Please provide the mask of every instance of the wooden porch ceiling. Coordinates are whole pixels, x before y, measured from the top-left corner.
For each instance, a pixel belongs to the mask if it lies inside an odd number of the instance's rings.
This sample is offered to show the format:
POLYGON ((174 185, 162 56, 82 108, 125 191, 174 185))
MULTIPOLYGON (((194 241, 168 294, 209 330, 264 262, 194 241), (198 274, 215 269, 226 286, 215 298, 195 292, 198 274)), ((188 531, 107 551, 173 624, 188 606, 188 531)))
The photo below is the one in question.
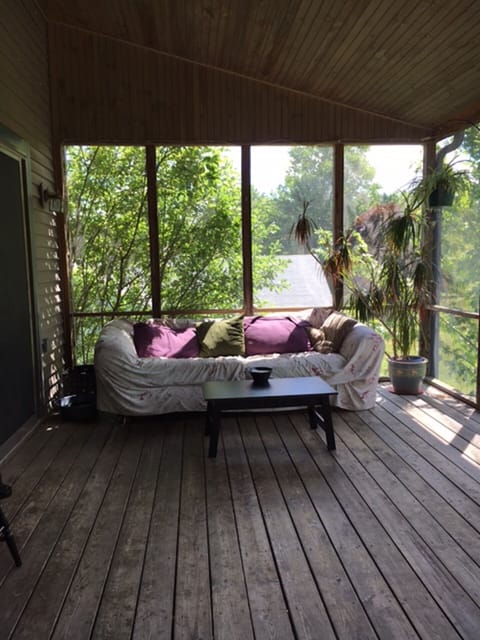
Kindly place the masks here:
POLYGON ((15 568, 5 545, 0 544, 0 635, 6 639, 154 638, 240 640, 275 638, 311 640, 477 640, 480 622, 480 413, 432 390, 420 397, 398 397, 381 388, 375 410, 362 412, 333 412, 338 446, 333 455, 326 450, 320 434, 310 430, 305 412, 230 416, 225 420, 217 459, 207 459, 203 415, 132 420, 129 424, 45 422, 2 466, 3 479, 13 484, 14 494, 1 505, 13 524, 24 566, 15 568))
POLYGON ((146 49, 173 58, 187 61, 267 85, 417 126, 423 136, 426 129, 436 135, 465 127, 466 122, 480 119, 480 13, 477 0, 351 0, 343 2, 332 0, 154 0, 37 0, 50 24, 66 26, 146 49))

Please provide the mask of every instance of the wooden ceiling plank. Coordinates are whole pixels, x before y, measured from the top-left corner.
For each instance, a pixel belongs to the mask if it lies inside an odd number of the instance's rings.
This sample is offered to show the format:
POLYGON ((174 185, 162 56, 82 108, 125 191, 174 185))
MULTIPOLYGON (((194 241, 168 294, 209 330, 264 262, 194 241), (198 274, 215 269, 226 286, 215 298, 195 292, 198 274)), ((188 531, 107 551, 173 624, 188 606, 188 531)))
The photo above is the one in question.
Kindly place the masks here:
MULTIPOLYGON (((441 73, 443 68, 442 62, 443 54, 432 40, 422 43, 418 50, 420 54, 415 59, 413 64, 408 65, 408 58, 406 54, 397 60, 394 66, 390 71, 392 82, 392 87, 400 86, 404 83, 408 82, 412 85, 411 71, 412 67, 419 78, 419 83, 424 83, 427 78, 434 78, 436 74, 441 73)), ((448 32, 442 32, 438 35, 443 43, 448 39, 448 32)), ((471 24, 470 19, 466 17, 464 21, 465 24, 471 24)), ((457 21, 455 30, 457 34, 460 25, 457 21)), ((477 12, 475 16, 477 18, 476 22, 480 25, 477 12)), ((401 49, 406 50, 402 46, 401 49)))
POLYGON ((463 85, 470 84, 472 90, 457 98, 457 91, 448 85, 441 85, 429 94, 423 97, 417 96, 411 101, 410 105, 402 106, 401 113, 410 114, 417 121, 422 121, 426 122, 426 126, 436 127, 448 114, 461 109, 463 104, 473 101, 478 97, 478 92, 476 88, 480 83, 480 72, 476 70, 459 75, 459 80, 463 85))
POLYGON ((351 59, 357 55, 359 44, 363 39, 365 32, 372 32, 384 14, 392 11, 399 4, 394 0, 371 0, 365 9, 360 15, 348 34, 339 33, 337 38, 341 41, 331 57, 323 67, 321 75, 317 76, 317 86, 321 83, 324 92, 328 95, 333 95, 330 87, 339 84, 338 80, 341 76, 340 69, 347 68, 351 59))
MULTIPOLYGON (((411 73, 409 74, 405 60, 399 60, 392 68, 395 70, 400 70, 407 69, 403 74, 405 78, 405 84, 402 84, 401 80, 396 77, 393 72, 389 69, 390 77, 391 82, 387 86, 391 92, 379 89, 378 77, 366 76, 362 82, 361 76, 358 82, 362 86, 362 90, 367 94, 371 91, 375 93, 376 98, 381 102, 381 96, 384 96, 384 102, 387 104, 386 109, 392 114, 395 105, 397 105, 397 115, 404 112, 399 108, 401 97, 405 100, 407 90, 410 94, 412 90, 412 78, 411 73), (387 98, 390 93, 390 99, 388 103, 387 98)), ((419 87, 423 84, 425 76, 424 69, 418 64, 414 67, 417 75, 419 87)), ((342 93, 341 96, 343 102, 359 104, 355 99, 355 95, 352 91, 349 93, 342 93)), ((436 62, 432 61, 433 68, 438 67, 438 56, 436 62)), ((378 108, 383 109, 380 103, 378 108)), ((398 49, 403 50, 402 45, 398 49)))
POLYGON ((256 1, 252 6, 247 2, 238 3, 234 0, 230 0, 230 13, 222 15, 224 27, 220 26, 217 31, 217 38, 221 46, 217 46, 215 61, 220 64, 223 59, 229 67, 241 71, 241 66, 236 59, 241 51, 241 59, 248 64, 253 58, 256 66, 258 55, 257 46, 263 41, 264 29, 255 29, 255 25, 262 20, 263 4, 256 1), (232 30, 232 22, 234 26, 232 30))
MULTIPOLYGON (((445 94, 445 99, 440 101, 438 92, 432 94, 420 102, 412 104, 412 108, 408 112, 416 115, 419 119, 423 113, 438 113, 436 121, 432 126, 438 126, 438 122, 448 120, 448 114, 457 112, 456 102, 453 100, 452 91, 447 84, 443 86, 439 88, 439 91, 445 94), (439 107, 438 104, 446 106, 439 107)), ((473 87, 466 97, 469 103, 475 104, 479 92, 475 89, 480 85, 480 71, 477 69, 466 70, 460 77, 461 83, 473 87)))
MULTIPOLYGON (((437 121, 444 113, 459 112, 469 108, 466 100, 473 100, 468 81, 477 77, 466 69, 474 64, 480 32, 478 0, 415 0, 345 0, 222 0, 143 0, 139 3, 128 0, 36 0, 47 16, 50 23, 76 24, 78 28, 103 34, 113 39, 205 65, 210 68, 222 69, 287 91, 292 90, 342 105, 403 120, 418 119, 423 124, 437 121), (431 97, 424 79, 427 75, 430 83, 446 84, 452 95, 443 89, 431 97), (378 57, 378 65, 372 58, 372 53, 378 57), (380 55, 383 49, 386 53, 384 60, 380 55)), ((131 54, 137 60, 144 55, 131 54)))
POLYGON ((457 106, 465 103, 469 95, 478 95, 480 69, 472 67, 469 61, 461 66, 455 67, 455 75, 448 79, 448 74, 443 73, 441 77, 436 77, 425 72, 425 75, 419 76, 416 82, 412 79, 406 78, 405 85, 396 84, 396 93, 390 96, 390 102, 386 108, 391 112, 393 104, 397 106, 397 113, 421 116, 421 121, 432 127, 442 112, 456 110, 457 106), (468 80, 469 75, 473 80, 468 80))
POLYGON ((303 61, 310 48, 310 41, 315 37, 319 37, 318 28, 325 23, 329 3, 325 0, 320 3, 313 0, 305 0, 301 3, 295 19, 291 23, 287 34, 283 41, 278 40, 276 44, 276 50, 272 55, 272 62, 270 74, 272 79, 282 77, 286 78, 293 76, 299 81, 299 68, 303 68, 303 61), (294 67, 295 73, 290 70, 294 67))
MULTIPOLYGON (((268 3, 270 10, 265 12, 261 18, 261 22, 257 26, 257 31, 259 39, 259 47, 252 57, 254 64, 251 68, 251 75, 264 79, 269 80, 273 74, 271 71, 275 63, 276 56, 278 55, 278 48, 291 27, 292 22, 295 22, 295 18, 299 9, 300 0, 296 2, 292 2, 288 0, 278 0, 278 3, 268 3)), ((295 56, 295 51, 291 51, 292 58, 295 56)))
POLYGON ((327 17, 325 22, 328 27, 322 34, 315 35, 315 30, 316 24, 312 25, 311 34, 311 39, 317 42, 316 46, 306 41, 306 48, 307 54, 300 62, 303 70, 302 74, 299 78, 303 86, 307 86, 313 76, 317 74, 319 69, 324 69, 328 62, 331 49, 342 37, 341 35, 345 29, 349 29, 350 21, 356 22, 357 19, 356 14, 351 12, 348 4, 339 3, 334 0, 329 7, 327 17))
POLYGON ((284 52, 285 63, 283 77, 288 78, 290 83, 299 87, 306 86, 305 77, 309 75, 311 67, 315 64, 315 60, 322 56, 332 40, 334 41, 337 33, 342 25, 349 15, 347 3, 339 3, 333 0, 329 3, 324 2, 319 10, 318 4, 314 2, 309 6, 312 10, 306 18, 307 30, 304 34, 298 32, 294 38, 302 44, 298 57, 294 59, 290 56, 287 47, 284 52))
POLYGON ((381 58, 377 64, 378 69, 375 75, 375 90, 374 95, 364 90, 364 81, 362 77, 366 70, 371 71, 371 65, 375 55, 382 51, 379 33, 388 38, 392 39, 392 31, 396 29, 395 20, 399 4, 390 6, 388 11, 378 16, 378 21, 374 23, 370 22, 365 25, 361 35, 357 40, 357 46, 350 48, 349 57, 345 56, 343 60, 343 68, 337 67, 337 78, 335 82, 336 89, 334 93, 327 82, 325 89, 330 91, 330 95, 351 95, 357 86, 362 88, 361 96, 376 96, 384 91, 388 86, 388 82, 382 82, 382 77, 384 73, 383 62, 381 58))
MULTIPOLYGON (((439 17, 440 21, 437 25, 430 25, 436 32, 435 38, 425 38, 419 50, 419 54, 414 61, 414 65, 419 66, 429 72, 429 76, 441 71, 445 58, 452 56, 446 52, 446 43, 452 40, 452 33, 457 41, 461 34, 465 34, 467 40, 473 24, 476 32, 480 24, 478 11, 469 12, 462 10, 457 13, 457 15, 452 15, 451 11, 439 17), (443 45, 438 47, 438 41, 443 45), (450 21, 450 26, 444 26, 449 23, 450 21), (442 24, 444 27, 442 31, 442 24)), ((398 78, 406 77, 407 65, 397 65, 398 78)), ((455 52, 454 59, 458 59, 457 52, 455 52)))
MULTIPOLYGON (((385 22, 380 23, 377 29, 366 34, 363 46, 357 52, 356 60, 350 65, 350 69, 346 69, 346 74, 342 76, 344 80, 343 90, 341 94, 353 98, 357 87, 361 87, 363 92, 364 88, 369 81, 373 82, 376 93, 388 87, 388 83, 379 88, 379 76, 388 75, 387 67, 391 57, 387 54, 381 55, 386 50, 393 51, 392 43, 400 38, 399 34, 400 30, 395 18, 398 14, 393 15, 389 14, 384 16, 385 22), (371 77, 372 61, 381 66, 379 73, 371 77)), ((405 21, 404 31, 417 24, 424 10, 424 5, 414 2, 406 17, 401 19, 405 21)), ((397 47, 401 49, 401 43, 397 47)))

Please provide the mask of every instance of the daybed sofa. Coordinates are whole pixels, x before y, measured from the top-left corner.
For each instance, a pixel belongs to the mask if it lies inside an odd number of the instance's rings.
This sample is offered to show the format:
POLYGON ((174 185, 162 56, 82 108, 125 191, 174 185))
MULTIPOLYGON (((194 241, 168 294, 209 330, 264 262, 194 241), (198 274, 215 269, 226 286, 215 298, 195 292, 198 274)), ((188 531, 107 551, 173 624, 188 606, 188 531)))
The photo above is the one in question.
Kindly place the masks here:
MULTIPOLYGON (((326 326, 341 315, 329 308, 313 308, 297 314, 257 316, 242 319, 241 331, 237 320, 230 319, 200 324, 184 319, 153 321, 135 324, 123 319, 114 319, 103 327, 95 348, 95 369, 97 388, 97 407, 99 411, 128 416, 135 415, 152 415, 176 412, 206 410, 202 392, 202 383, 208 380, 232 380, 249 378, 248 368, 252 366, 272 366, 272 377, 294 377, 319 376, 335 388, 339 394, 331 397, 332 405, 347 410, 371 409, 375 404, 378 375, 384 351, 383 338, 371 328, 346 317, 340 318, 342 326, 339 332, 337 323, 328 332, 326 326), (229 332, 235 324, 234 340, 240 340, 242 356, 238 354, 236 345, 230 352, 238 355, 212 355, 218 352, 218 345, 207 342, 213 329, 223 328, 225 322, 229 332), (156 338, 150 338, 152 333, 167 337, 168 343, 155 352, 156 338), (282 334, 287 324, 288 335, 282 334)), ((219 353, 230 353, 224 344, 219 353)))

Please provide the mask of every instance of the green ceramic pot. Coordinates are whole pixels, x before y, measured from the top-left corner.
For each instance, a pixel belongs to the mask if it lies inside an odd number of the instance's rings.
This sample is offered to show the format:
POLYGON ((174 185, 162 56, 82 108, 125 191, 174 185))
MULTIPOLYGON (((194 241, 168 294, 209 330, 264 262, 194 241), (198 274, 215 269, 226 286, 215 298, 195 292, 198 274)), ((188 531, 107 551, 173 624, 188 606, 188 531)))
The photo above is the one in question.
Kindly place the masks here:
POLYGON ((423 393, 423 380, 426 374, 426 370, 428 359, 420 356, 407 356, 399 358, 391 358, 388 362, 390 379, 392 384, 392 388, 395 393, 406 395, 417 395, 423 393))

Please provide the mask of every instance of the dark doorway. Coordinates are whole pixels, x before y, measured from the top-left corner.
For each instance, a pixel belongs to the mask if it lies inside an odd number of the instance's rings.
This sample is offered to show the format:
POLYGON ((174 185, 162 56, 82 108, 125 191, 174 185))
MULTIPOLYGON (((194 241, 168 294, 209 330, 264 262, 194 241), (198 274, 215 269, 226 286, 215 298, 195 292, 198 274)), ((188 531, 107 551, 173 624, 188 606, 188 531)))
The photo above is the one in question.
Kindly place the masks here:
POLYGON ((35 412, 35 373, 33 339, 33 318, 30 277, 28 241, 29 237, 26 212, 25 185, 25 160, 0 150, 0 193, 2 194, 0 206, 0 393, 2 408, 2 417, 0 421, 0 444, 4 441, 29 420, 35 412))

